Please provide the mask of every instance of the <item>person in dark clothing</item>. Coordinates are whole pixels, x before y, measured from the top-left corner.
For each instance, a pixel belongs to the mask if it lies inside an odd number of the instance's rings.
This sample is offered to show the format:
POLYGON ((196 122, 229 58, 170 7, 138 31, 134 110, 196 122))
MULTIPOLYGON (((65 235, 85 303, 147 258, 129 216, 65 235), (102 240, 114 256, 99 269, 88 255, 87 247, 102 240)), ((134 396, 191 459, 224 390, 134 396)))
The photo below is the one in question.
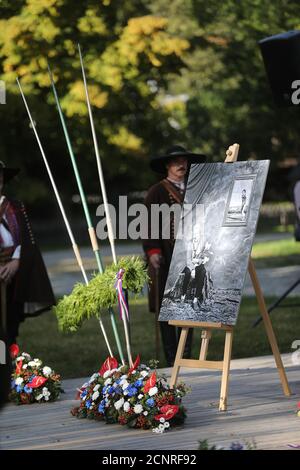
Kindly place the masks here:
MULTIPOLYGON (((148 271, 151 281, 149 288, 149 308, 151 312, 156 312, 156 300, 158 296, 160 306, 162 301, 174 247, 176 235, 175 219, 172 212, 169 221, 160 220, 158 231, 159 235, 156 239, 152 237, 151 230, 153 227, 153 221, 151 215, 151 207, 154 203, 159 205, 164 204, 171 206, 176 203, 182 205, 184 198, 188 169, 190 163, 200 163, 206 161, 206 156, 192 153, 178 145, 171 148, 162 156, 155 157, 151 160, 150 165, 152 170, 165 176, 166 177, 151 187, 148 192, 145 201, 148 211, 148 238, 143 241, 143 246, 148 262, 148 271), (170 225, 170 235, 168 239, 162 236, 165 223, 170 225), (158 286, 156 281, 158 276, 158 286)), ((175 327, 171 326, 166 322, 160 322, 161 335, 164 351, 168 366, 172 366, 174 362, 176 354, 179 336, 179 332, 175 327)), ((185 357, 189 357, 191 353, 192 337, 192 329, 190 331, 186 345, 185 357)))
POLYGON ((15 343, 19 332, 19 324, 28 316, 34 316, 47 310, 55 304, 55 298, 41 254, 37 246, 24 204, 7 198, 3 194, 3 188, 12 178, 18 174, 19 170, 5 167, 4 163, 0 161, 0 271, 1 293, 1 323, 9 345, 15 343))

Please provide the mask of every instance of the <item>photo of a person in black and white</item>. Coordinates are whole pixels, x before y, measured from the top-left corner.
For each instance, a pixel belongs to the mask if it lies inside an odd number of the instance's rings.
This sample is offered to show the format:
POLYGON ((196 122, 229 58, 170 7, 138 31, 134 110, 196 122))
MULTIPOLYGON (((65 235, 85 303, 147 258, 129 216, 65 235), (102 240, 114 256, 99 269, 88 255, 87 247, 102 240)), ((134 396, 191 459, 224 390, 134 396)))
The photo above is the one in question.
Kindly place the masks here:
POLYGON ((234 225, 243 225, 247 224, 247 220, 249 212, 251 194, 253 190, 254 178, 250 176, 248 177, 240 177, 236 178, 229 193, 228 200, 226 205, 224 221, 223 225, 227 226, 234 225))
POLYGON ((204 247, 199 251, 198 239, 193 239, 193 246, 191 266, 185 266, 181 272, 174 286, 166 297, 168 297, 175 302, 179 302, 181 304, 187 303, 191 305, 194 310, 198 310, 201 304, 208 299, 209 291, 213 283, 210 275, 205 266, 209 260, 209 254, 213 254, 210 250, 210 244, 206 243, 204 247))

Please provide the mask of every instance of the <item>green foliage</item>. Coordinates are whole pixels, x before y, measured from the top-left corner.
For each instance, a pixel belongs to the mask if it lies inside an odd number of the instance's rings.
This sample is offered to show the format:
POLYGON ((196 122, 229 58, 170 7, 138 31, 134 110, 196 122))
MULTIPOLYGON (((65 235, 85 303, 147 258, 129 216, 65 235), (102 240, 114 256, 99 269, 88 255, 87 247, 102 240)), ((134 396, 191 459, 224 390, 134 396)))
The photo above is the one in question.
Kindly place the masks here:
MULTIPOLYGON (((3 113, 0 117, 2 133, 5 137, 0 146, 1 159, 22 167, 23 175, 31 179, 29 193, 27 181, 20 180, 15 190, 27 200, 31 191, 42 208, 44 201, 53 200, 51 192, 43 192, 38 185, 40 179, 44 179, 44 186, 49 186, 37 145, 34 139, 15 80, 19 75, 43 144, 60 187, 67 196, 73 193, 76 187, 73 179, 65 185, 65 174, 72 176, 72 172, 51 89, 47 69, 47 59, 51 66, 63 110, 67 118, 67 123, 83 180, 89 183, 88 192, 95 193, 99 191, 98 181, 94 176, 96 167, 77 47, 77 42, 81 44, 88 81, 90 98, 94 112, 95 126, 98 134, 106 181, 111 193, 136 189, 136 167, 146 170, 148 165, 146 156, 161 144, 165 137, 175 133, 168 121, 170 114, 161 101, 161 91, 166 87, 166 74, 182 64, 182 56, 189 46, 188 40, 167 32, 168 18, 151 14, 147 1, 141 0, 127 1, 93 0, 78 3, 73 0, 26 0, 13 2, 1 2, 0 37, 0 78, 6 82, 7 96, 7 105, 2 107, 3 113)), ((142 189, 149 179, 148 171, 141 171, 138 186, 142 189)))
POLYGON ((123 257, 118 261, 117 265, 113 264, 107 267, 104 273, 94 276, 87 286, 80 283, 76 284, 71 294, 62 298, 54 309, 60 330, 74 332, 78 330, 84 321, 92 317, 99 317, 101 310, 112 307, 117 301, 117 295, 115 286, 117 274, 121 268, 124 270, 123 281, 123 288, 134 294, 140 293, 148 279, 148 277, 144 262, 138 257, 123 257))

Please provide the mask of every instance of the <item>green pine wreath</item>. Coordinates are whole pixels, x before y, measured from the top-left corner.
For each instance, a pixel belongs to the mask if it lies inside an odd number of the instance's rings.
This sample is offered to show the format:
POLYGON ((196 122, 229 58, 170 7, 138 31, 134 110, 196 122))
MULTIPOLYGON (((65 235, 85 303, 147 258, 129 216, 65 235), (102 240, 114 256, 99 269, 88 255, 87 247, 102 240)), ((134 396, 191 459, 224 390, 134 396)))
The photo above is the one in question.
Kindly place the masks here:
POLYGON ((92 317, 99 317, 102 309, 106 309, 111 307, 117 303, 117 295, 115 285, 117 278, 117 274, 121 268, 124 270, 123 281, 123 288, 134 294, 139 294, 142 290, 145 284, 149 280, 145 263, 140 257, 123 257, 115 264, 109 265, 102 274, 95 275, 87 285, 80 283, 76 284, 71 294, 63 297, 53 309, 58 321, 59 330, 66 332, 75 332, 80 328, 84 321, 92 317))

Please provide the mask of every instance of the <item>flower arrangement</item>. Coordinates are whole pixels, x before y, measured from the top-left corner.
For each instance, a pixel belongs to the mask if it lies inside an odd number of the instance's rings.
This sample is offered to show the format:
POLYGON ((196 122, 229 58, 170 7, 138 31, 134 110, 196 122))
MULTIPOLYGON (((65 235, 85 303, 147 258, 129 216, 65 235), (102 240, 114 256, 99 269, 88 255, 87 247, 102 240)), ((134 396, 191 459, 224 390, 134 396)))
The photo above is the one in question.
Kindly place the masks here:
MULTIPOLYGON (((117 360, 109 357, 98 372, 92 375, 88 383, 84 384, 79 391, 80 405, 70 412, 79 418, 87 418, 106 421, 106 423, 118 423, 122 425, 126 425, 131 428, 150 429, 157 433, 161 433, 184 422, 186 416, 185 409, 181 402, 189 389, 182 383, 172 390, 168 385, 165 376, 158 376, 156 369, 153 371, 145 365, 141 364, 138 356, 133 366, 118 366, 117 360)), ((155 367, 158 363, 154 361, 155 367)))
POLYGON ((19 405, 24 404, 41 403, 55 401, 63 391, 61 385, 60 376, 53 371, 49 366, 43 366, 41 359, 32 359, 30 355, 25 352, 21 354, 19 352, 19 347, 15 344, 10 347, 10 352, 13 363, 14 369, 12 374, 11 389, 9 397, 10 401, 14 402, 19 405))

